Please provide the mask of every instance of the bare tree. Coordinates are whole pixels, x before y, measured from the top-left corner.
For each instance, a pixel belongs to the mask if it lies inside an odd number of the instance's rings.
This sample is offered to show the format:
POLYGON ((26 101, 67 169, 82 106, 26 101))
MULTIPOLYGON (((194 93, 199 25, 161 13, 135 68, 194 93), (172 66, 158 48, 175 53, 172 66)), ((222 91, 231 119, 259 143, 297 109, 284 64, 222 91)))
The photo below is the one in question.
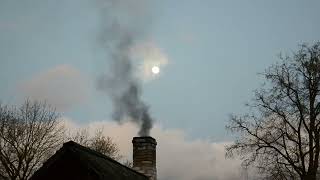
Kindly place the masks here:
POLYGON ((120 160, 122 157, 119 153, 119 149, 116 143, 113 142, 112 138, 108 136, 104 136, 102 133, 102 130, 99 130, 99 132, 98 130, 92 139, 89 147, 94 150, 106 155, 116 160, 120 160))
POLYGON ((249 113, 239 116, 232 116, 231 121, 227 128, 239 135, 235 143, 227 147, 227 155, 231 156, 236 152, 243 160, 243 166, 253 165, 257 166, 265 179, 291 179, 316 180, 319 163, 320 143, 320 41, 311 46, 306 45, 302 45, 300 50, 295 53, 291 56, 280 56, 281 62, 274 65, 269 68, 263 73, 266 83, 262 88, 256 91, 254 101, 249 106, 249 113))
POLYGON ((103 134, 103 130, 101 129, 97 130, 92 137, 90 135, 87 129, 79 129, 75 134, 70 136, 69 139, 74 141, 78 143, 91 149, 101 153, 115 160, 119 161, 119 160, 124 156, 120 155, 120 151, 117 144, 114 142, 112 138, 103 134))
POLYGON ((82 145, 83 146, 89 147, 90 145, 90 139, 88 129, 84 128, 79 128, 81 129, 78 129, 74 132, 70 132, 70 129, 69 131, 69 135, 67 135, 66 139, 69 140, 70 140, 82 145))
POLYGON ((57 113, 54 110, 44 103, 27 101, 20 107, 0 105, 0 176, 14 180, 18 179, 21 180, 25 180, 29 178, 49 156, 51 156, 58 146, 62 144, 63 128, 59 126, 57 113))

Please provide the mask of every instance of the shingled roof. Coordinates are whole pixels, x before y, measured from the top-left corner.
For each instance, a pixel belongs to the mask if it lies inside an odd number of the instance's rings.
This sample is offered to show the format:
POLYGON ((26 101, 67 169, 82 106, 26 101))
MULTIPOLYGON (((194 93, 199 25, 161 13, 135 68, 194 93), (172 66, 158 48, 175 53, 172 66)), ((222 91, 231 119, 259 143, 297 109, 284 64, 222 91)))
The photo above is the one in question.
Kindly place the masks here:
POLYGON ((80 145, 72 141, 69 141, 63 145, 63 147, 59 150, 50 158, 43 165, 31 178, 30 180, 51 179, 67 179, 108 180, 148 180, 148 177, 127 167, 112 159, 102 154, 80 145))

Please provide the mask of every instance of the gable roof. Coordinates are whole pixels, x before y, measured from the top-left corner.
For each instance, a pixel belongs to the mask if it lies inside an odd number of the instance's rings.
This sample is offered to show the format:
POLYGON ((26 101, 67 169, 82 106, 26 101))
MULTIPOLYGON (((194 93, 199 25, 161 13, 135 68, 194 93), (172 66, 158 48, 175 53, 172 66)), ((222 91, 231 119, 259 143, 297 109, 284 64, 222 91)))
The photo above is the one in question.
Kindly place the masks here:
POLYGON ((99 180, 104 180, 112 178, 114 180, 124 180, 128 179, 133 180, 148 180, 148 177, 127 167, 116 161, 100 153, 78 144, 72 141, 68 141, 70 142, 64 143, 63 147, 59 150, 50 158, 49 158, 37 172, 35 172, 31 179, 37 179, 37 177, 43 177, 50 168, 56 161, 61 160, 64 155, 71 155, 78 158, 79 162, 73 162, 75 163, 79 163, 84 166, 89 168, 90 170, 94 172, 95 176, 97 176, 99 180))

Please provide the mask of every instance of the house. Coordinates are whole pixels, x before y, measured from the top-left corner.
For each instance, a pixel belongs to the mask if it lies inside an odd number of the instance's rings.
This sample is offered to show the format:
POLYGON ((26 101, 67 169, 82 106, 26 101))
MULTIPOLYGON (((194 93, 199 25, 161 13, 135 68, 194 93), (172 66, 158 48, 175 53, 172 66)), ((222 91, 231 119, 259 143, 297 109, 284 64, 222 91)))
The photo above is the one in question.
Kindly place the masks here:
POLYGON ((47 160, 39 170, 34 173, 30 180, 68 180, 72 179, 83 180, 156 180, 156 156, 155 151, 156 141, 151 137, 135 137, 133 140, 133 169, 129 168, 110 158, 100 153, 71 141, 64 143, 63 147, 57 151, 54 155, 47 160))

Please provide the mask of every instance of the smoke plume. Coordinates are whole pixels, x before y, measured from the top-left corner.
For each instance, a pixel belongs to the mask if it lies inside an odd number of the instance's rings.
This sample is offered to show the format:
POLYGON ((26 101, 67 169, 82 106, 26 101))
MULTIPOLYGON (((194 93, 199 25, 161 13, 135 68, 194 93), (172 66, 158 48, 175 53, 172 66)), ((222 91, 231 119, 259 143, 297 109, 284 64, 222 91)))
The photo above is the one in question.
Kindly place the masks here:
POLYGON ((113 104, 113 119, 119 122, 124 120, 128 120, 134 122, 140 126, 139 136, 148 136, 153 123, 153 121, 149 113, 147 105, 141 100, 141 87, 140 80, 135 75, 135 63, 129 52, 141 38, 144 38, 146 26, 146 17, 148 17, 146 12, 147 2, 146 0, 137 0, 133 1, 125 0, 105 0, 100 2, 102 9, 103 32, 102 32, 100 37, 107 52, 108 56, 108 61, 109 67, 108 72, 101 76, 97 81, 99 90, 102 90, 110 96, 113 104))

